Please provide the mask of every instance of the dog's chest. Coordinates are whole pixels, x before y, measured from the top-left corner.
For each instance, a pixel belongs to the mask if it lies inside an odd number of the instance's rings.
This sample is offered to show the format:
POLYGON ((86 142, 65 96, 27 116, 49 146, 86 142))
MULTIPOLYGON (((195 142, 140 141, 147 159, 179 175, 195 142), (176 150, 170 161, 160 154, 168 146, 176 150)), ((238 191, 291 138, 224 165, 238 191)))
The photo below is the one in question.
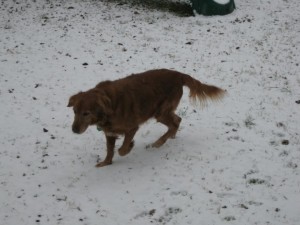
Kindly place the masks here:
POLYGON ((97 130, 102 131, 104 132, 106 136, 111 137, 117 137, 123 134, 125 132, 123 132, 119 129, 113 129, 112 126, 103 126, 97 125, 97 130))
POLYGON ((119 135, 119 134, 112 132, 105 132, 105 135, 109 137, 118 137, 119 135))

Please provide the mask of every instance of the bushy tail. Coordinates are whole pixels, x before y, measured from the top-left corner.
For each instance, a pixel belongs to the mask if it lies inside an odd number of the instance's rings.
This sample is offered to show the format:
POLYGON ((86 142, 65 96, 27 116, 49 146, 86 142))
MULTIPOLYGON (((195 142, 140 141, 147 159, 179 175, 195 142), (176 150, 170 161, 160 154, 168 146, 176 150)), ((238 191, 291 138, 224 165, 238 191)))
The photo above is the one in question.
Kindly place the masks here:
POLYGON ((189 96, 193 103, 197 103, 197 99, 200 102, 201 106, 206 106, 208 100, 216 101, 220 101, 224 96, 226 93, 226 91, 222 89, 215 86, 209 85, 204 84, 188 75, 182 73, 183 85, 188 87, 190 90, 190 96, 189 96))

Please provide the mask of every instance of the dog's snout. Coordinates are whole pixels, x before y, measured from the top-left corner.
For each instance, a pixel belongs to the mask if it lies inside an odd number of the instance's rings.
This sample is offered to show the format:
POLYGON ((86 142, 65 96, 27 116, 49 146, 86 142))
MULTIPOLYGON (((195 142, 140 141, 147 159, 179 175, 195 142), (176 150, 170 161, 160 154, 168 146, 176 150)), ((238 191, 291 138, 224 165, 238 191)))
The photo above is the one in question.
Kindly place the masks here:
POLYGON ((76 126, 73 125, 72 127, 72 131, 75 133, 79 134, 80 133, 80 129, 76 126))
POLYGON ((86 131, 86 130, 88 126, 89 125, 84 124, 74 123, 72 126, 72 131, 77 134, 81 134, 86 131))

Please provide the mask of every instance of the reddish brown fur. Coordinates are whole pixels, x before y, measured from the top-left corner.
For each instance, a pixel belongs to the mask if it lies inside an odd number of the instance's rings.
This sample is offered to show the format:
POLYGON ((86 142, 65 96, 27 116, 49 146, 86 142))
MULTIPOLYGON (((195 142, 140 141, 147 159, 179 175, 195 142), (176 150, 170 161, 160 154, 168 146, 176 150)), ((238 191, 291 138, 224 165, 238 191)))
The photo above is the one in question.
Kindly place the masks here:
POLYGON ((90 125, 96 125, 102 128, 105 134, 107 142, 107 155, 104 161, 95 166, 100 167, 111 164, 114 153, 115 142, 118 135, 124 135, 124 142, 118 151, 121 156, 128 154, 134 145, 133 138, 140 125, 152 117, 168 127, 168 131, 152 144, 153 147, 159 147, 165 143, 167 139, 175 136, 181 121, 181 119, 175 112, 183 93, 183 86, 187 86, 190 90, 190 96, 193 101, 197 99, 204 104, 208 99, 215 100, 221 99, 224 95, 225 91, 217 87, 204 84, 188 75, 175 71, 165 69, 148 71, 140 74, 136 74, 114 81, 106 81, 99 83, 96 87, 85 92, 81 92, 71 97, 69 101, 68 107, 73 107, 75 115, 74 121, 72 127, 73 132, 80 134, 84 132, 90 125))

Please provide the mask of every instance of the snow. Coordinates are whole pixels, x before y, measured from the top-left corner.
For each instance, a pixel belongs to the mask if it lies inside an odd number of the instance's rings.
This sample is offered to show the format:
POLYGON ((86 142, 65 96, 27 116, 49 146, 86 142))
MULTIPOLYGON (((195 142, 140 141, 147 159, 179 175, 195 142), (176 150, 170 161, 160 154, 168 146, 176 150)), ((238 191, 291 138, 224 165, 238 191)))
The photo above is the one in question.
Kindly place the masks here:
POLYGON ((249 224, 299 225, 300 180, 299 171, 300 149, 300 103, 299 49, 300 39, 300 2, 296 0, 280 0, 266 1, 252 0, 236 1, 237 8, 231 15, 210 17, 198 16, 184 17, 146 3, 101 0, 97 1, 6 1, 2 0, 0 7, 0 117, 0 214, 1 224, 105 224, 109 225, 126 224, 249 224), (113 165, 98 169, 93 166, 105 156, 105 140, 102 133, 91 127, 83 135, 76 135, 71 132, 73 113, 66 105, 71 95, 94 87, 100 80, 115 79, 154 68, 170 68, 189 74, 203 82, 219 86, 227 90, 228 94, 221 103, 211 104, 203 109, 190 104, 187 89, 177 111, 183 119, 176 139, 170 140, 158 150, 146 147, 163 133, 165 128, 153 120, 142 125, 135 138, 135 146, 131 153, 125 157, 115 156, 113 165))
POLYGON ((231 1, 229 0, 212 0, 215 2, 221 4, 227 4, 231 1))

